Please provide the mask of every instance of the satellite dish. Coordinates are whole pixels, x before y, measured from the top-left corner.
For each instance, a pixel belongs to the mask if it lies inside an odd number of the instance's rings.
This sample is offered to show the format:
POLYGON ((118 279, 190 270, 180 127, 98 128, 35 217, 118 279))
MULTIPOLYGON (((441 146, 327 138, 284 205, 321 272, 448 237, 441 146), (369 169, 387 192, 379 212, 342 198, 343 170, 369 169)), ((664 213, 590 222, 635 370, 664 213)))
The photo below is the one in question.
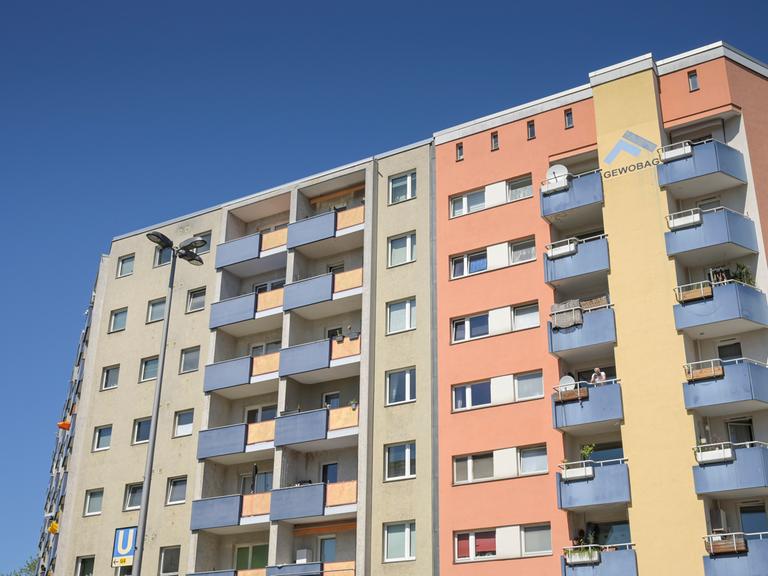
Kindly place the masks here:
POLYGON ((571 375, 564 375, 559 381, 559 386, 560 390, 570 390, 575 389, 575 385, 576 381, 571 375))
POLYGON ((550 166, 546 173, 547 181, 551 187, 568 184, 567 183, 569 172, 567 167, 560 164, 550 166))

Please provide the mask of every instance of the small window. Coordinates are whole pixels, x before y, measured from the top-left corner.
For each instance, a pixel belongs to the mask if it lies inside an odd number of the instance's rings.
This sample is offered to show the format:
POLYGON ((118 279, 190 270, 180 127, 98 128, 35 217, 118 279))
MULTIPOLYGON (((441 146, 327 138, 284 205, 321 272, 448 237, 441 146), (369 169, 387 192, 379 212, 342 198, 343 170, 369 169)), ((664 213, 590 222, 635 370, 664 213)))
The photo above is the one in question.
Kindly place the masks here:
POLYGON ((184 476, 183 477, 171 478, 168 481, 166 503, 168 505, 182 504, 186 501, 187 478, 188 477, 184 476))
POLYGON ((492 403, 491 386, 490 381, 483 381, 475 383, 455 386, 453 389, 453 400, 454 410, 461 410, 489 405, 492 403))
POLYGON ((339 408, 341 405, 341 396, 340 392, 327 392, 322 394, 322 406, 331 409, 339 408))
POLYGON ((140 509, 141 503, 143 484, 141 483, 137 483, 135 484, 130 484, 126 485, 124 504, 124 511, 140 509))
POLYGON ((92 555, 91 557, 78 557, 76 564, 76 576, 94 576, 94 569, 95 559, 92 555))
POLYGON ((112 425, 106 425, 104 426, 100 426, 95 428, 94 432, 93 451, 101 451, 109 449, 111 444, 112 425))
POLYGON ((416 197, 416 171, 410 173, 389 178, 389 203, 394 204, 409 200, 416 197))
POLYGON ((463 144, 464 143, 457 143, 456 146, 456 161, 461 161, 464 159, 463 144))
POLYGON ((522 306, 513 309, 513 331, 521 330, 529 328, 538 327, 540 323, 539 317, 538 304, 534 304, 530 305, 522 306))
POLYGON ((153 357, 147 358, 141 360, 140 373, 140 382, 146 381, 157 378, 158 366, 158 356, 153 357))
POLYGON ((199 366, 200 350, 200 346, 184 349, 181 351, 180 364, 180 374, 197 371, 199 366))
POLYGON ((471 455, 458 457, 454 458, 454 483, 458 484, 463 483, 468 483, 490 479, 494 478, 493 453, 488 453, 471 455))
POLYGON ((514 379, 515 391, 515 397, 518 401, 544 397, 542 372, 534 372, 525 374, 515 375, 514 379))
POLYGON ((117 332, 125 330, 127 321, 127 308, 124 308, 112 311, 110 315, 109 332, 117 332))
POLYGON ((571 108, 564 110, 564 119, 565 129, 568 129, 573 128, 574 124, 573 116, 573 112, 571 108))
POLYGON ((193 250, 198 254, 202 254, 210 252, 211 246, 211 239, 212 235, 211 230, 203 233, 197 234, 196 236, 204 240, 205 240, 205 244, 202 246, 193 250))
POLYGON ((522 528, 523 555, 527 556, 551 554, 551 535, 550 524, 535 526, 526 526, 522 528))
POLYGON ((117 272, 117 277, 120 278, 132 275, 134 270, 135 255, 133 254, 123 256, 118 259, 117 272))
POLYGON ((536 138, 536 133, 535 122, 532 120, 527 122, 527 140, 531 140, 536 138))
POLYGON ((146 322, 149 323, 156 322, 164 319, 165 311, 165 298, 162 298, 153 300, 148 303, 147 314, 147 318, 146 322))
POLYGON ((201 288, 188 291, 186 312, 193 312, 201 310, 205 307, 206 288, 201 288))
POLYGON ((453 320, 452 325, 452 342, 456 343, 486 336, 489 334, 489 317, 488 313, 483 313, 475 316, 453 320))
POLYGON ((523 241, 510 243, 510 260, 513 264, 517 264, 532 261, 536 259, 536 255, 535 238, 523 241))
POLYGON ((486 249, 480 251, 451 258, 451 276, 453 279, 462 277, 486 271, 488 263, 486 249))
POLYGON ((492 530, 463 533, 455 534, 455 557, 457 561, 470 561, 482 558, 492 558, 496 556, 496 529, 492 530))
POLYGON ((160 548, 160 576, 179 576, 180 552, 180 546, 175 546, 171 547, 160 548))
POLYGON ((528 176, 508 181, 507 184, 507 201, 510 202, 532 197, 533 193, 532 177, 529 174, 528 176))
POLYGON ((415 327, 416 317, 416 301, 414 297, 409 299, 387 304, 387 333, 392 334, 416 328, 415 327))
POLYGON ((414 401, 416 398, 416 368, 408 368, 410 369, 397 370, 388 372, 386 376, 386 387, 387 391, 386 404, 391 405, 414 401))
POLYGON ((498 132, 495 131, 491 133, 490 137, 491 151, 495 151, 499 149, 499 137, 498 132))
POLYGON ((101 387, 102 390, 108 390, 118 387, 119 373, 120 368, 118 364, 113 366, 105 367, 102 372, 102 376, 101 387))
POLYGON ((547 458, 547 453, 546 446, 536 446, 538 447, 525 448, 518 450, 519 464, 519 471, 520 475, 535 474, 539 474, 546 473, 548 469, 547 458))
POLYGON ((154 267, 157 267, 169 264, 172 258, 173 251, 172 247, 162 248, 158 245, 155 249, 154 260, 154 267))
POLYGON ((415 559, 415 553, 416 549, 415 545, 416 531, 415 522, 406 522, 404 523, 395 523, 385 525, 384 532, 384 554, 386 562, 403 561, 415 559))
POLYGON ((103 489, 88 490, 85 494, 84 516, 92 516, 101 514, 102 510, 103 494, 103 489))
POLYGON ((689 72, 687 76, 688 80, 689 92, 694 92, 699 90, 699 82, 697 72, 698 71, 694 70, 689 72))
POLYGON ((416 242, 416 234, 413 232, 403 235, 393 237, 388 240, 389 249, 388 250, 388 258, 390 267, 412 262, 415 260, 416 242))
POLYGON ((134 419, 132 445, 147 443, 149 440, 151 424, 151 418, 134 419))
POLYGON ((193 430, 193 423, 194 411, 190 409, 176 412, 174 419, 174 437, 179 437, 191 435, 193 430))
POLYGON ((485 208, 485 189, 475 191, 451 198, 450 202, 451 208, 451 217, 457 217, 481 210, 485 208))
POLYGON ((415 442, 405 443, 387 446, 385 450, 386 454, 386 461, 385 480, 412 478, 416 476, 416 447, 415 442))

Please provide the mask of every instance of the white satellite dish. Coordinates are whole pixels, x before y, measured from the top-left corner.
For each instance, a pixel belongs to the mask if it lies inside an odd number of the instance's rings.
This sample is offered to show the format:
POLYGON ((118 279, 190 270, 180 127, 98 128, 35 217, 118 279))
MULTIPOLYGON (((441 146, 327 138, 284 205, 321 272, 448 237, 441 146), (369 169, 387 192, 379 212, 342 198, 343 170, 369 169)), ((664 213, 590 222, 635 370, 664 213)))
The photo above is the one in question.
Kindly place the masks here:
POLYGON ((559 164, 554 164, 546 172, 547 181, 550 187, 563 186, 567 184, 569 172, 566 166, 559 164))
POLYGON ((575 389, 575 385, 576 381, 571 375, 564 375, 559 381, 559 390, 571 390, 575 389))

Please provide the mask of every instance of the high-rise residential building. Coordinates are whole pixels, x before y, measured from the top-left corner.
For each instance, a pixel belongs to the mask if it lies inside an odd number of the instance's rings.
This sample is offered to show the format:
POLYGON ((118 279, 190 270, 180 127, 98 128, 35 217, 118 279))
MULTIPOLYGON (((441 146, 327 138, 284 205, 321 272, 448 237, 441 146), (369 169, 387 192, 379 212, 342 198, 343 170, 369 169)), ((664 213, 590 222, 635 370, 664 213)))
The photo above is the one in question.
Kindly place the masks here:
POLYGON ((111 567, 116 529, 137 525, 163 319, 170 320, 143 564, 144 574, 251 576, 502 575, 622 576, 668 574, 756 576, 768 565, 768 311, 765 231, 768 216, 768 66, 720 42, 661 61, 647 55, 590 73, 587 84, 436 133, 428 140, 117 238, 101 264, 57 439, 40 548, 40 575, 109 576, 131 574, 130 566, 111 567), (155 228, 178 242, 193 235, 205 238, 200 268, 179 264, 171 309, 164 301, 170 255, 144 237, 155 228))

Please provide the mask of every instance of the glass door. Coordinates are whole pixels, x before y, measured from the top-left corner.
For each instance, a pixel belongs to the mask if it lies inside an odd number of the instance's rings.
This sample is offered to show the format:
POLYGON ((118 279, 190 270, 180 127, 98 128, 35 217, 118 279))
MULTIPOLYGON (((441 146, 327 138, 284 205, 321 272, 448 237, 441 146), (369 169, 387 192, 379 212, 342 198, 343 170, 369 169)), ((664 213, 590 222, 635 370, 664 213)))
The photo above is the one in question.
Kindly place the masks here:
POLYGON ((766 513, 765 505, 742 505, 739 510, 740 514, 741 530, 747 535, 746 538, 751 539, 760 538, 756 534, 768 532, 768 517, 766 513))

